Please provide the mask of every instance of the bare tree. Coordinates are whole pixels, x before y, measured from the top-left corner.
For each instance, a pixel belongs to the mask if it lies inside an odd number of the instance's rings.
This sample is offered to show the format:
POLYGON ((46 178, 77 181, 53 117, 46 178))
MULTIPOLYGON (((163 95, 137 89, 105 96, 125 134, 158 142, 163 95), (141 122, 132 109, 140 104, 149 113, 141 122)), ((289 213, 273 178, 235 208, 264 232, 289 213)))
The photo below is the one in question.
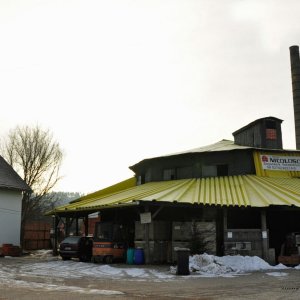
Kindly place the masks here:
POLYGON ((34 193, 24 192, 22 200, 21 236, 21 243, 23 243, 24 231, 24 225, 32 216, 36 211, 40 211, 42 204, 43 197, 53 188, 60 178, 59 175, 60 166, 62 161, 63 154, 58 143, 53 140, 53 136, 48 130, 46 131, 42 130, 39 126, 31 127, 26 126, 22 127, 17 127, 10 131, 6 139, 2 145, 2 155, 7 161, 32 189, 34 193))

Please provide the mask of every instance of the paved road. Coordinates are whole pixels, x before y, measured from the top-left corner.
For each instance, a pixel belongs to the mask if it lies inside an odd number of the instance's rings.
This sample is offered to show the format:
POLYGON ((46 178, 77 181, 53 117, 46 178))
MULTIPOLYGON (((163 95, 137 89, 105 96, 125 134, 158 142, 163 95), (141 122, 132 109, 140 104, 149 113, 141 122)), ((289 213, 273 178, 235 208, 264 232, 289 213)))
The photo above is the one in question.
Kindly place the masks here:
MULTIPOLYGON (((16 271, 27 265, 42 262, 25 259, 0 259, 0 300, 17 299, 33 300, 40 299, 44 300, 53 299, 58 300, 62 299, 66 300, 69 299, 75 300, 82 299, 203 299, 280 299, 300 299, 300 270, 287 270, 275 272, 278 276, 267 275, 268 272, 256 272, 251 274, 228 278, 221 277, 215 278, 207 278, 191 276, 178 276, 168 280, 161 280, 142 278, 131 278, 125 277, 114 279, 113 276, 104 278, 103 277, 87 276, 80 278, 70 278, 55 276, 52 274, 39 276, 16 271), (12 274, 9 270, 13 270, 12 274)), ((154 267, 159 269, 164 267, 154 267)))

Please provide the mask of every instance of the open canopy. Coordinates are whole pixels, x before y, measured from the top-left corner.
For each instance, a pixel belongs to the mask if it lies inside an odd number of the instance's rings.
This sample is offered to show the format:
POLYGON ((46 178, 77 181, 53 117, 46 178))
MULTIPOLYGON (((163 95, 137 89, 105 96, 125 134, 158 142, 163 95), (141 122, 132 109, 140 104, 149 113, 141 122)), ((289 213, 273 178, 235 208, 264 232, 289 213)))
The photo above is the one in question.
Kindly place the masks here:
POLYGON ((209 205, 232 206, 267 207, 271 205, 283 205, 300 207, 300 179, 296 178, 279 178, 261 177, 254 175, 241 175, 237 176, 231 176, 191 179, 173 180, 169 181, 151 182, 136 186, 133 179, 128 181, 128 186, 123 182, 92 194, 87 195, 67 205, 59 207, 47 214, 63 214, 69 212, 92 211, 121 206, 138 204, 141 201, 152 201, 168 203, 196 204, 209 205))

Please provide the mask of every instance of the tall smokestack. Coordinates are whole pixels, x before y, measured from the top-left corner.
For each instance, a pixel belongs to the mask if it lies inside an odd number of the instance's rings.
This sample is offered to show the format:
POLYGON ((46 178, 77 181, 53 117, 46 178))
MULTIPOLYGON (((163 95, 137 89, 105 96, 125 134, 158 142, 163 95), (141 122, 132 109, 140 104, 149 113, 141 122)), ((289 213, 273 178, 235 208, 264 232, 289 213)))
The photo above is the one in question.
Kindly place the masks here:
POLYGON ((291 74, 292 78, 293 101, 294 105, 294 115, 295 125, 296 145, 296 149, 299 150, 300 148, 300 63, 299 50, 299 46, 292 46, 289 48, 290 50, 291 74))

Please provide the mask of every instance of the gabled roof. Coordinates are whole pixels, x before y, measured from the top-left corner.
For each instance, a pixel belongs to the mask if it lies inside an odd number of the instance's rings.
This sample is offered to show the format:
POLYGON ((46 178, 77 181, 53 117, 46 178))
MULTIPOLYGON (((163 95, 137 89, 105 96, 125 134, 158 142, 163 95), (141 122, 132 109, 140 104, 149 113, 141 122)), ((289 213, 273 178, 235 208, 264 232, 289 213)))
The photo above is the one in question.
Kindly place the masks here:
POLYGON ((71 212, 90 211, 90 212, 108 208, 135 205, 142 201, 152 201, 168 203, 196 204, 209 205, 232 206, 265 207, 272 205, 283 205, 300 207, 300 178, 279 178, 261 177, 254 175, 239 175, 237 176, 231 176, 187 179, 155 182, 151 182, 126 189, 117 192, 96 197, 87 195, 84 200, 73 203, 57 208, 48 214, 61 214, 71 212))
POLYGON ((266 117, 258 119, 257 119, 254 121, 246 125, 232 133, 233 135, 234 136, 239 133, 243 131, 248 128, 253 127, 253 125, 261 122, 265 120, 269 120, 276 121, 281 123, 284 121, 275 117, 269 116, 270 117, 266 117))
POLYGON ((31 191, 31 189, 26 183, 16 172, 0 155, 0 188, 11 189, 16 190, 27 191, 31 191))

